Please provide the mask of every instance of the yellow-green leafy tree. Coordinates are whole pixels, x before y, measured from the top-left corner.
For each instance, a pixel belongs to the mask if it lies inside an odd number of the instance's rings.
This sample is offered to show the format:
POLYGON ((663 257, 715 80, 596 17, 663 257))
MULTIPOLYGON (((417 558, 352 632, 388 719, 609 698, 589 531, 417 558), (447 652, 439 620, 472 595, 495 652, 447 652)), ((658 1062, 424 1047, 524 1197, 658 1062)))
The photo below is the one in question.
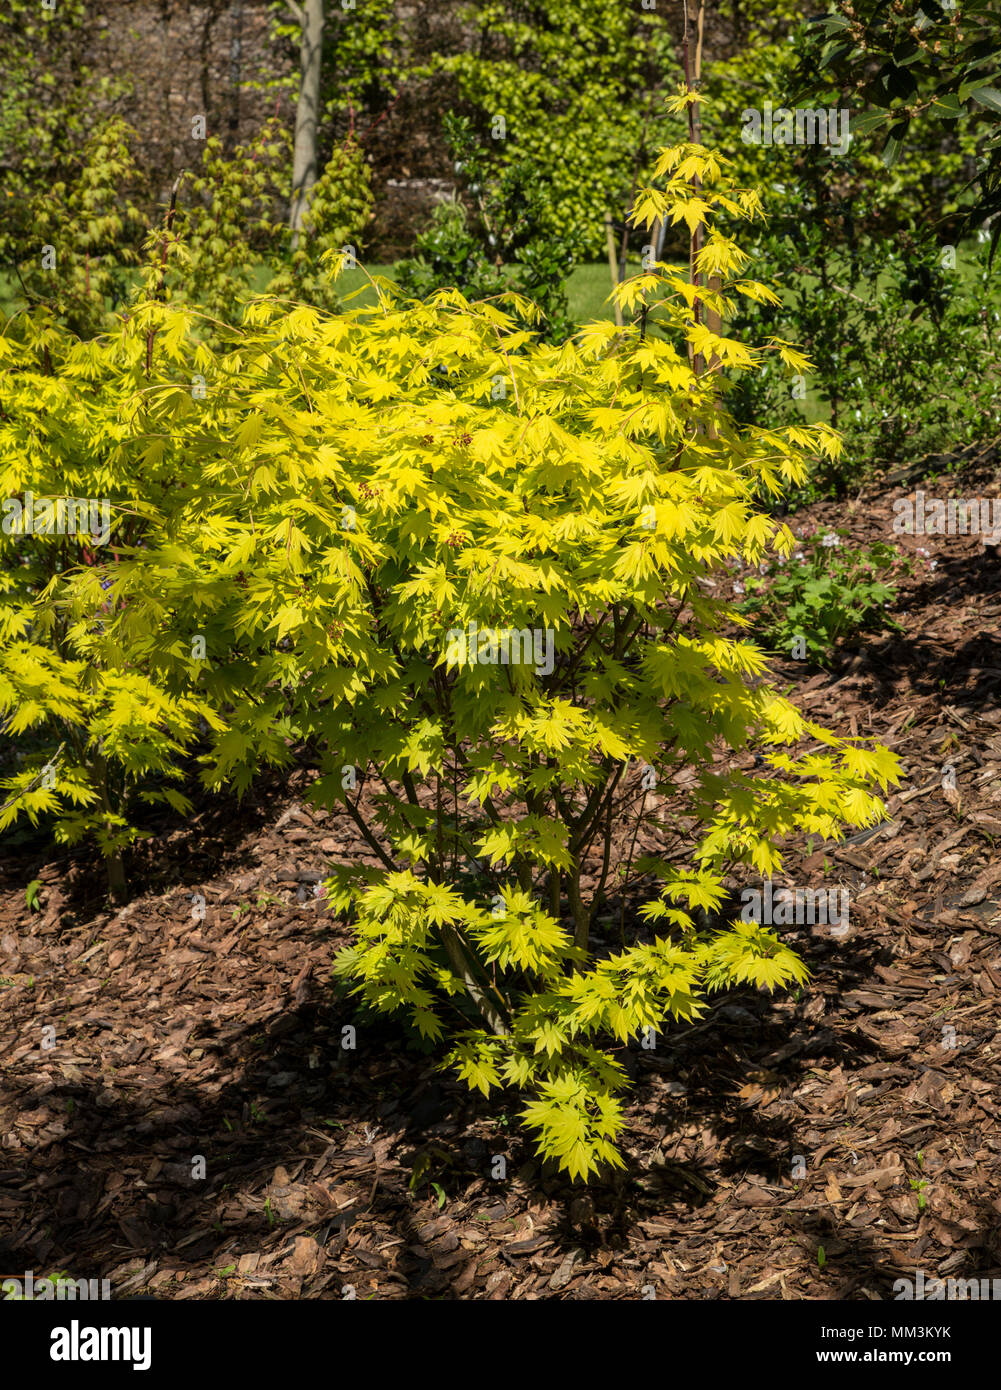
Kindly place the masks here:
POLYGON ((378 304, 334 316, 261 298, 215 352, 200 346, 196 313, 152 300, 136 309, 103 369, 133 433, 116 447, 123 469, 149 464, 175 484, 145 503, 142 534, 113 563, 78 568, 48 598, 83 632, 111 602, 82 659, 141 674, 165 700, 196 703, 206 714, 205 784, 245 788, 262 766, 312 765, 316 802, 343 805, 369 847, 371 863, 333 866, 328 900, 351 921, 355 941, 336 958, 336 971, 368 1006, 412 1023, 472 1088, 518 1090, 539 1151, 577 1180, 620 1162, 626 1074, 614 1051, 671 1020, 696 1020, 709 992, 740 984, 771 989, 807 979, 806 966, 771 927, 716 918, 730 875, 775 873, 799 834, 831 839, 883 815, 877 792, 898 775, 892 753, 837 736, 799 713, 768 681, 765 660, 713 586, 721 565, 791 548, 792 535, 756 502, 803 478, 811 452, 838 449, 829 429, 738 429, 720 403, 719 372, 756 369, 763 353, 708 328, 707 309, 724 322, 737 295, 768 296, 745 272, 731 225, 760 211, 756 193, 731 186, 724 160, 694 142, 662 153, 663 187, 640 195, 635 217, 649 227, 662 215, 699 233, 692 266, 657 266, 621 290, 635 324, 591 323, 560 348, 534 342, 499 301, 470 304, 453 291, 414 305, 381 291, 378 304), (609 880, 612 837, 639 783, 652 786, 667 808, 661 852, 643 860, 643 895, 620 948, 611 949, 593 934, 609 880), (207 384, 202 399, 189 390, 195 361, 207 384))

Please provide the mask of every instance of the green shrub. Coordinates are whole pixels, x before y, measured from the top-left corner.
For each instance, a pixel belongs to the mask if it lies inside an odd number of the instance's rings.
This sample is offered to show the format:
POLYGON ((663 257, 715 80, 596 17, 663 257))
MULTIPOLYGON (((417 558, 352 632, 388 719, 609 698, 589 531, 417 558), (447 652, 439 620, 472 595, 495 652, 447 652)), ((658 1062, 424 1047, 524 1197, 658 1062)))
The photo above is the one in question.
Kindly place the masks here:
MULTIPOLYGON (((252 145, 239 147, 228 157, 221 137, 211 136, 205 142, 199 167, 192 174, 182 176, 177 191, 165 287, 167 296, 195 305, 212 319, 227 322, 249 293, 258 265, 277 261, 288 239, 283 212, 291 154, 287 133, 275 118, 264 125, 252 145), (179 254, 172 242, 176 240, 184 250, 179 254)), ((153 247, 160 245, 162 234, 153 233, 153 247)))
POLYGON ((285 250, 266 289, 266 294, 287 297, 335 312, 340 306, 330 277, 322 268, 323 257, 332 250, 351 255, 360 254, 365 228, 371 218, 373 203, 370 169, 361 146, 348 136, 334 151, 313 186, 301 233, 293 249, 285 250))
POLYGON ((883 165, 893 169, 915 142, 927 138, 929 123, 948 130, 955 148, 955 132, 972 141, 976 159, 964 175, 975 174, 976 195, 968 209, 965 232, 992 221, 992 243, 995 250, 1001 233, 1001 94, 995 84, 998 76, 997 13, 993 0, 967 0, 961 8, 954 3, 940 4, 935 0, 925 9, 915 0, 897 0, 889 7, 881 0, 841 0, 835 8, 810 20, 812 35, 802 47, 802 74, 808 88, 837 81, 867 107, 857 124, 859 131, 880 141, 883 165))
POLYGON ((62 176, 40 185, 28 195, 22 208, 23 219, 0 237, 0 253, 14 271, 16 294, 21 306, 44 307, 80 336, 90 336, 113 323, 111 311, 128 297, 130 269, 139 263, 137 246, 142 216, 130 199, 138 178, 129 145, 134 134, 121 118, 114 117, 101 124, 85 142, 76 161, 69 163, 62 176))
MULTIPOLYGON (((39 235, 38 209, 61 190, 64 200, 83 169, 95 163, 94 147, 124 128, 106 113, 119 107, 130 86, 126 78, 98 74, 80 59, 88 50, 100 21, 94 7, 83 0, 59 0, 58 7, 33 0, 6 0, 0 11, 0 53, 3 57, 3 81, 0 87, 0 271, 8 281, 7 297, 20 294, 15 267, 37 263, 41 246, 53 238, 39 235)), ((64 201, 61 211, 51 218, 49 230, 55 231, 63 263, 75 244, 93 253, 97 248, 77 240, 93 235, 80 202, 71 210, 64 201)), ((119 210, 128 221, 128 205, 143 184, 130 167, 127 184, 117 186, 119 210)), ((57 290, 55 276, 38 291, 47 302, 57 290)))
POLYGON ((394 265, 394 275, 402 297, 424 299, 441 289, 454 287, 471 299, 488 298, 510 288, 507 276, 487 256, 479 239, 470 229, 468 213, 461 201, 448 199, 434 205, 428 226, 415 240, 412 256, 394 265))
MULTIPOLYGON (((180 756, 197 734, 199 718, 215 716, 196 692, 174 696, 152 682, 131 657, 109 662, 104 652, 105 631, 114 618, 113 566, 123 549, 142 543, 148 513, 178 486, 186 487, 156 432, 136 445, 134 414, 148 421, 144 391, 163 392, 163 383, 145 375, 155 339, 129 321, 118 334, 80 342, 42 310, 10 321, 0 338, 0 729, 20 755, 21 769, 0 781, 0 832, 22 819, 49 824, 58 843, 94 842, 107 860, 110 886, 118 897, 127 891, 122 853, 139 835, 132 812, 138 803, 169 805, 183 813, 191 804, 175 785, 181 780, 180 756), (80 586, 93 595, 83 616, 69 613, 68 601, 80 586), (100 555, 115 557, 99 566, 100 555)), ((191 367, 205 366, 204 348, 191 345, 191 367)))
POLYGON ((813 368, 793 374, 767 362, 759 373, 737 379, 732 397, 734 413, 746 423, 806 421, 813 412, 839 430, 846 444, 841 458, 824 462, 805 495, 839 495, 901 462, 913 464, 928 456, 1001 438, 1001 284, 987 272, 987 244, 968 254, 905 237, 894 240, 866 233, 850 237, 836 215, 823 219, 807 217, 759 243, 759 272, 785 286, 781 305, 747 303, 735 321, 735 332, 759 335, 767 332, 801 345, 813 368))
POLYGON ((445 116, 445 129, 465 202, 457 198, 436 205, 428 228, 415 241, 414 256, 395 265, 396 280, 403 296, 424 298, 438 289, 457 288, 468 299, 483 299, 510 289, 532 301, 542 315, 531 314, 527 325, 552 342, 563 342, 573 329, 567 310, 567 285, 582 238, 572 227, 553 234, 552 193, 539 179, 539 171, 529 161, 516 160, 494 169, 476 140, 468 120, 450 115, 445 116))
MULTIPOLYGON (((371 215, 372 197, 368 165, 358 144, 349 138, 335 150, 313 188, 301 235, 294 241, 286 222, 286 202, 291 170, 291 148, 288 133, 276 119, 266 123, 253 144, 226 156, 220 138, 207 139, 198 175, 182 183, 178 197, 178 212, 171 229, 166 294, 193 305, 216 321, 228 323, 255 289, 336 310, 338 303, 329 278, 320 271, 320 259, 329 250, 352 246, 358 251, 363 230, 371 215), (255 283, 262 265, 271 272, 266 287, 255 283)), ((155 257, 163 235, 155 232, 150 245, 155 257)))

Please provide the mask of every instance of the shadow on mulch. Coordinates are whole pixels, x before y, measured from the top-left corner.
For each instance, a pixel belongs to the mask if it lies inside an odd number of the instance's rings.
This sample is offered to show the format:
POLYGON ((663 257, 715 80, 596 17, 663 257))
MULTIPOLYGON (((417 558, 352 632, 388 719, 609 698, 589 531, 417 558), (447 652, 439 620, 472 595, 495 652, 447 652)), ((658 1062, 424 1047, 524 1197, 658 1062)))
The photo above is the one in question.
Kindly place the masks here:
MULTIPOLYGON (((747 991, 715 1004, 710 1054, 698 1029, 672 1029, 652 1055, 628 1054, 639 1104, 661 1138, 649 1160, 582 1192, 556 1177, 543 1177, 522 1139, 498 1141, 497 1109, 433 1073, 426 1060, 403 1051, 398 1030, 366 1021, 358 1054, 340 1047, 346 1016, 339 1002, 309 1000, 237 1029, 197 1028, 185 1044, 212 1054, 226 1082, 205 1088, 178 1080, 134 1098, 105 1083, 67 1082, 22 1095, 21 1104, 62 1116, 50 1145, 0 1173, 0 1210, 17 1213, 19 1233, 0 1242, 3 1271, 68 1267, 77 1279, 117 1272, 123 1294, 136 1276, 162 1295, 221 1296, 235 1285, 241 1297, 300 1292, 305 1275, 310 1296, 340 1297, 386 1267, 381 1252, 402 1245, 407 1258, 394 1261, 396 1279, 380 1297, 463 1297, 455 1281, 469 1269, 469 1253, 454 1232, 470 1221, 507 1236, 486 1261, 502 1274, 544 1255, 557 1291, 564 1262, 600 1270, 644 1244, 643 1222, 684 1224, 729 1188, 750 1196, 760 1226, 783 1188, 787 1193, 802 1132, 786 1119, 745 1103, 740 1084, 763 1057, 785 1054, 763 1081, 791 1094, 815 1063, 857 1068, 881 1057, 870 1041, 773 1017, 768 1000, 747 991), (676 1138, 694 1125, 708 1130, 717 1162, 668 1157, 676 1138), (483 1176, 499 1147, 518 1167, 519 1201, 483 1176), (542 1236, 509 1230, 520 1208, 549 1207, 552 1217, 542 1236), (431 1154, 427 1202, 407 1184, 413 1161, 431 1154), (445 1214, 436 1214, 434 1184, 447 1193, 445 1214), (312 1280, 321 1263, 338 1273, 312 1280), (663 1090, 663 1073, 682 1078, 663 1090), (191 1176, 200 1155, 205 1178, 191 1176)), ((834 1218, 787 1212, 782 1238, 815 1261, 819 1245, 827 1260, 875 1269, 881 1246, 864 1231, 836 1235, 834 1218)), ((862 944, 838 956, 837 981, 846 987, 868 978, 879 953, 862 944)), ((730 1273, 722 1257, 708 1272, 730 1273)), ((963 1270, 980 1272, 973 1255, 963 1270)))
MULTIPOLYGON (((75 1277, 110 1277, 116 1298, 142 1291, 164 1298, 640 1299, 644 1298, 888 1299, 899 1277, 990 1278, 999 1274, 1001 1033, 996 1025, 1001 984, 1001 787, 999 577, 996 561, 927 537, 940 568, 902 586, 898 614, 908 630, 841 651, 829 674, 777 662, 777 680, 794 684, 798 704, 839 732, 882 738, 905 760, 906 782, 888 801, 889 823, 836 845, 792 847, 789 857, 802 883, 851 886, 851 931, 836 941, 825 926, 787 931, 814 974, 808 990, 771 998, 746 989, 717 999, 699 1024, 668 1027, 651 1048, 618 1053, 635 1084, 627 1094, 626 1169, 581 1189, 546 1171, 517 1124, 518 1098, 484 1101, 443 1075, 391 1025, 363 1017, 330 984, 330 959, 345 932, 310 896, 330 859, 371 861, 347 817, 308 808, 303 776, 266 779, 240 804, 199 794, 189 823, 151 818, 152 837, 129 856, 134 901, 121 911, 107 909, 99 867, 85 854, 55 857, 37 841, 24 840, 0 870, 0 1048, 6 1064, 0 1107, 0 1272, 68 1270, 75 1277), (957 761, 956 789, 941 791, 943 751, 957 761), (24 885, 42 879, 42 912, 27 911, 24 885), (205 920, 191 919, 194 895, 205 898, 205 920)), ((852 541, 888 538, 889 498, 851 513, 852 541)))

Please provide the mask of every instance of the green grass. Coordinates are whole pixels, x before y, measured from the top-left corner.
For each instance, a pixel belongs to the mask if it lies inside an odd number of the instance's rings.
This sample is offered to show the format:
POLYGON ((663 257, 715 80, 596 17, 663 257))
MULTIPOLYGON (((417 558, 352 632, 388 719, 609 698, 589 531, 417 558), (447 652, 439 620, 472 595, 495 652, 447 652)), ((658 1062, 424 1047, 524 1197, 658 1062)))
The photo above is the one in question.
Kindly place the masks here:
MULTIPOLYGON (((576 322, 583 323, 596 319, 613 317, 612 305, 604 303, 611 291, 610 271, 606 263, 591 263, 578 266, 572 273, 568 282, 568 305, 571 318, 576 322)), ((342 297, 351 307, 375 303, 375 294, 368 276, 381 277, 395 282, 392 265, 376 263, 366 264, 364 269, 343 272, 337 284, 342 297), (356 294, 357 298, 347 298, 356 294)), ((261 266, 255 292, 263 290, 267 280, 267 270, 261 266)), ((629 274, 636 273, 640 267, 638 263, 629 267, 629 274)))
MULTIPOLYGON (((581 264, 573 272, 568 283, 568 302, 570 315, 578 324, 596 319, 613 317, 612 305, 604 303, 611 290, 610 272, 606 263, 581 264)), ((358 297, 349 301, 350 307, 374 304, 376 296, 368 276, 376 276, 395 281, 392 265, 365 262, 365 269, 344 272, 337 283, 343 299, 356 293, 358 297)), ((0 274, 0 312, 10 313, 21 305, 16 285, 9 277, 0 274)), ((271 276, 271 270, 262 263, 251 274, 250 289, 253 294, 263 293, 271 276)), ((629 274, 637 273, 639 262, 629 268, 629 274)))

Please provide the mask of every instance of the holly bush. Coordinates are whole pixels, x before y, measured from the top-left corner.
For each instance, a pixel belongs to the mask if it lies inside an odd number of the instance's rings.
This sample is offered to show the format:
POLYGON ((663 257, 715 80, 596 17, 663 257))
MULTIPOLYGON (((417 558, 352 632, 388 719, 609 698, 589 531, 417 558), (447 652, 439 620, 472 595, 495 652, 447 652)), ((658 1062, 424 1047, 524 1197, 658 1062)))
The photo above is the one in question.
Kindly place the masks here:
POLYGON ((474 299, 488 298, 509 288, 506 275, 486 254, 481 239, 472 230, 467 209, 459 199, 448 198, 437 203, 432 210, 428 225, 416 238, 411 256, 394 264, 394 276, 404 299, 424 299, 443 289, 456 287, 467 297, 474 299))
POLYGON ((828 238, 839 231, 837 220, 828 221, 831 203, 850 208, 859 232, 881 230, 889 240, 900 227, 911 231, 944 221, 954 233, 975 199, 968 183, 979 145, 975 125, 959 119, 944 126, 933 110, 918 110, 909 121, 909 136, 888 167, 882 156, 885 137, 876 131, 870 113, 859 110, 859 62, 847 65, 841 79, 833 68, 817 66, 818 51, 810 44, 816 28, 799 7, 782 0, 726 0, 720 15, 732 26, 737 45, 726 57, 709 52, 704 89, 710 97, 704 138, 734 160, 735 175, 743 182, 767 190, 770 227, 780 218, 795 228, 821 222, 828 238), (819 145, 744 143, 745 111, 763 111, 766 100, 774 108, 848 110, 850 141, 846 151, 819 145))
MULTIPOLYGON (((803 480, 810 450, 837 451, 830 429, 738 427, 722 406, 708 362, 753 370, 764 353, 705 327, 703 304, 725 313, 737 296, 769 293, 747 278, 728 224, 760 211, 756 193, 730 185, 725 162, 700 145, 665 151, 657 167, 666 187, 643 193, 635 217, 705 225, 696 272, 721 278, 709 292, 680 267, 659 266, 622 288, 626 305, 646 305, 635 326, 592 323, 560 347, 540 342, 514 320, 532 313, 526 301, 470 303, 454 290, 406 304, 378 282, 379 303, 332 316, 260 298, 213 349, 189 306, 148 299, 111 340, 50 355, 66 399, 84 378, 92 409, 80 413, 83 455, 107 466, 122 499, 143 493, 132 533, 94 563, 71 566, 29 601, 8 644, 55 650, 52 633, 61 622, 87 698, 121 681, 127 695, 102 704, 105 756, 129 770, 128 736, 175 770, 183 748, 197 755, 206 787, 245 789, 263 766, 309 765, 314 802, 342 806, 371 849, 370 862, 333 865, 328 901, 350 924, 354 941, 335 958, 335 974, 372 1009, 410 1021, 473 1089, 517 1088, 539 1152, 576 1179, 618 1163, 626 1072, 614 1051, 669 1023, 698 1018, 708 992, 740 984, 770 989, 807 978, 805 965, 769 927, 715 920, 731 872, 774 873, 798 833, 834 838, 883 814, 876 790, 897 778, 894 755, 811 722, 769 684, 761 650, 724 632, 739 617, 714 594, 711 573, 725 563, 790 550, 792 533, 756 505, 758 495, 803 480), (619 819, 635 814, 637 779, 652 786, 664 813, 662 850, 636 867, 646 897, 619 950, 596 937, 619 819), (728 752, 756 752, 755 766, 737 767, 728 752), (205 377, 204 395, 191 392, 193 370, 205 377)), ((9 461, 32 424, 28 363, 38 375, 38 343, 7 341, 0 436, 9 461)), ((68 718, 43 670, 1 700, 53 725, 68 718)), ((51 451, 65 469, 78 452, 53 437, 51 451)), ((55 787, 46 809, 66 816, 67 789, 55 787)))
POLYGON ((995 0, 965 0, 961 8, 951 0, 930 0, 926 7, 917 0, 895 0, 890 6, 879 0, 839 0, 835 7, 810 19, 811 38, 801 47, 802 83, 808 88, 835 80, 868 105, 856 128, 881 140, 883 164, 892 168, 915 141, 926 137, 928 120, 950 130, 958 127, 974 138, 978 158, 974 162, 976 195, 968 211, 964 231, 992 222, 992 251, 996 251, 1001 229, 997 216, 1001 209, 1001 94, 996 85, 999 69, 998 18, 995 0))
POLYGON ((784 288, 781 304, 745 302, 737 318, 741 333, 773 334, 801 344, 815 366, 811 372, 791 374, 774 361, 733 380, 732 409, 742 421, 792 423, 807 419, 808 408, 827 418, 846 444, 839 458, 826 460, 811 476, 808 494, 839 495, 890 467, 966 447, 985 447, 1001 438, 1001 287, 988 268, 989 244, 941 247, 930 238, 902 235, 893 241, 844 225, 852 213, 832 214, 822 222, 777 225, 773 234, 759 240, 758 259, 764 275, 784 288))

